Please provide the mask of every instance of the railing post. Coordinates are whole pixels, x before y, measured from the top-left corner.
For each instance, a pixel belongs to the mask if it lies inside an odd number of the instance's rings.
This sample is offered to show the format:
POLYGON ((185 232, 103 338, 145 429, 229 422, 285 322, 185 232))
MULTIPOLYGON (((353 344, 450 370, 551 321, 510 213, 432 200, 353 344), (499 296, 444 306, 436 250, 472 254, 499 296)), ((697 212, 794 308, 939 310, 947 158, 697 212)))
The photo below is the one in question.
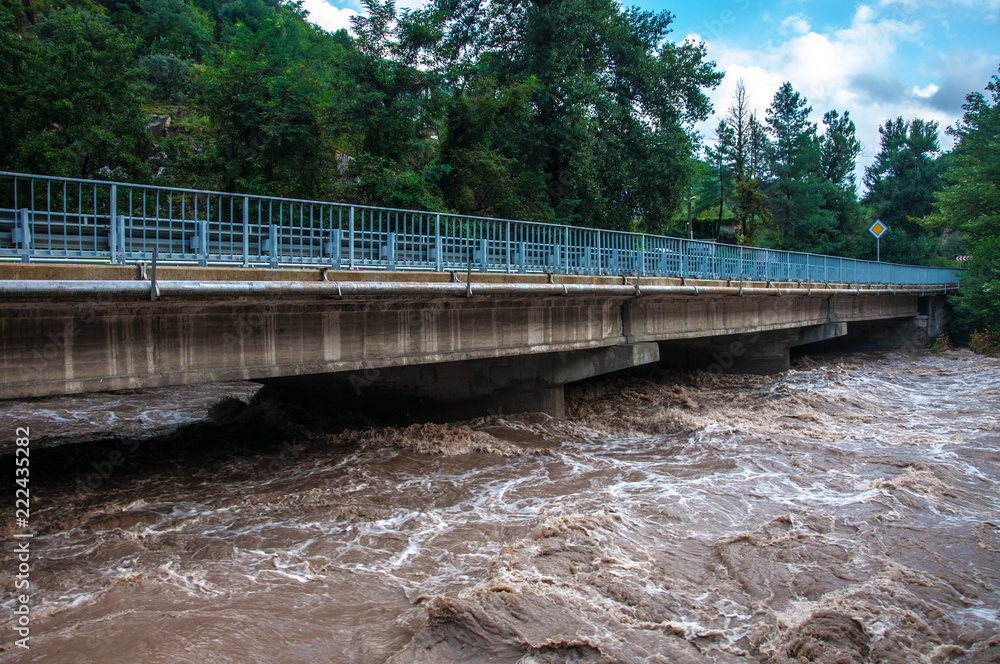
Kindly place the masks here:
POLYGON ((511 222, 507 221, 505 225, 506 227, 505 231, 506 235, 506 257, 505 272, 510 273, 512 268, 511 263, 511 222))
POLYGON ((338 228, 332 231, 330 251, 332 259, 331 264, 334 270, 341 270, 342 252, 342 230, 338 228))
POLYGON ((387 235, 387 245, 386 249, 387 253, 387 266, 390 271, 395 270, 396 264, 396 233, 390 231, 387 235))
POLYGON ((269 246, 270 268, 278 268, 279 251, 278 242, 278 226, 272 223, 269 226, 269 246))
POLYGON ((524 241, 520 241, 520 273, 525 275, 526 271, 526 247, 527 243, 524 241))
MULTIPOLYGON (((118 222, 117 213, 117 184, 112 184, 110 189, 109 212, 109 247, 111 256, 110 261, 113 265, 117 262, 118 248, 118 232, 116 227, 118 222)), ((96 198, 96 186, 95 188, 95 200, 96 198)))
POLYGON ((348 263, 349 269, 353 269, 355 265, 355 208, 352 206, 349 213, 348 252, 348 263))
POLYGON ((125 260, 126 247, 125 238, 125 223, 126 217, 123 215, 117 215, 117 222, 118 244, 118 254, 115 261, 120 265, 125 265, 125 260))
POLYGON ((564 249, 562 259, 563 274, 569 274, 570 252, 569 250, 570 246, 570 227, 566 226, 564 229, 564 249))
POLYGON ((595 232, 596 242, 596 274, 602 274, 602 262, 601 257, 602 253, 601 246, 601 231, 599 230, 595 232))
POLYGON ((440 226, 440 214, 435 215, 435 268, 437 272, 443 271, 443 244, 440 226))
POLYGON ((199 239, 198 246, 198 259, 199 265, 203 267, 207 266, 208 244, 208 224, 206 220, 202 220, 198 222, 198 235, 199 239))
POLYGON ((20 238, 19 238, 22 257, 22 262, 26 263, 30 262, 31 250, 30 213, 28 208, 22 208, 20 211, 20 238))
POLYGON ((488 257, 487 253, 488 249, 488 241, 484 238, 480 238, 480 253, 481 257, 480 264, 480 272, 484 273, 488 271, 488 257))
POLYGON ((637 276, 643 276, 645 266, 644 262, 645 258, 645 235, 640 235, 639 238, 640 242, 639 243, 638 259, 637 272, 637 276))
POLYGON ((249 267, 249 240, 250 236, 249 229, 249 196, 244 196, 243 213, 243 267, 249 267))

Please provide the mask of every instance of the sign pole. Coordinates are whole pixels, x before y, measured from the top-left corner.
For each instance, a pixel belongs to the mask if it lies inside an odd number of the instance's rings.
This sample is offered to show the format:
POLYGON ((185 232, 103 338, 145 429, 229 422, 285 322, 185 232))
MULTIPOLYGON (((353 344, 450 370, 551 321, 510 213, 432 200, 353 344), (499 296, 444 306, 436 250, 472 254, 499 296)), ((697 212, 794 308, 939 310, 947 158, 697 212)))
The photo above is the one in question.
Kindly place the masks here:
POLYGON ((876 238, 877 244, 877 261, 880 262, 880 237, 888 229, 880 220, 876 219, 869 230, 876 238))

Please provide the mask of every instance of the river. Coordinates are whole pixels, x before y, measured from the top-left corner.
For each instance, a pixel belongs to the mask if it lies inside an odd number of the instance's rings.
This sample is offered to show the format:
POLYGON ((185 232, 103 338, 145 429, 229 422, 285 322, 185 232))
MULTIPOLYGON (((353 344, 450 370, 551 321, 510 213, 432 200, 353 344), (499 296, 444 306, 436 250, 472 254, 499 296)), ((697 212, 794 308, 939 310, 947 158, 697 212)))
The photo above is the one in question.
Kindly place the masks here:
MULTIPOLYGON (((0 403, 3 430, 31 426, 31 636, 25 651, 9 627, 0 635, 0 661, 63 663, 549 663, 983 663, 1000 661, 1000 361, 954 350, 941 355, 895 352, 806 357, 792 370, 774 377, 727 376, 648 369, 595 379, 567 387, 567 417, 498 415, 461 423, 388 426, 335 410, 257 400, 248 408, 253 387, 233 384, 0 403), (214 424, 204 420, 206 408, 228 395, 213 411, 214 424)), ((4 516, 3 609, 8 626, 15 603, 13 500, 4 516)), ((5 457, 3 487, 12 495, 13 457, 5 457)))

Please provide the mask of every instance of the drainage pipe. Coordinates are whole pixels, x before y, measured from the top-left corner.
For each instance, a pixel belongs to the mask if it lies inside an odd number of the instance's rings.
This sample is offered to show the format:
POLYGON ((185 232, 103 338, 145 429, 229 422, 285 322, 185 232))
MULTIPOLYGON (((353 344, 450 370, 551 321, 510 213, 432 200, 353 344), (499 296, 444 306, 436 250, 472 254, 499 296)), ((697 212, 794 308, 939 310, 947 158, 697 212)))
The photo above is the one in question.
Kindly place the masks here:
MULTIPOLYGON (((264 281, 209 282, 191 281, 157 281, 156 300, 174 299, 300 298, 393 297, 467 297, 471 287, 464 283, 426 282, 286 282, 264 281)), ((831 284, 792 287, 660 285, 642 283, 640 297, 673 296, 796 296, 828 297, 834 295, 929 295, 947 293, 948 287, 940 285, 922 285, 863 287, 831 284)), ((0 280, 0 300, 54 299, 59 300, 150 300, 153 284, 148 281, 121 281, 99 280, 76 281, 56 280, 0 280)), ((473 283, 470 296, 591 296, 628 298, 638 296, 635 284, 619 285, 567 283, 473 283)))

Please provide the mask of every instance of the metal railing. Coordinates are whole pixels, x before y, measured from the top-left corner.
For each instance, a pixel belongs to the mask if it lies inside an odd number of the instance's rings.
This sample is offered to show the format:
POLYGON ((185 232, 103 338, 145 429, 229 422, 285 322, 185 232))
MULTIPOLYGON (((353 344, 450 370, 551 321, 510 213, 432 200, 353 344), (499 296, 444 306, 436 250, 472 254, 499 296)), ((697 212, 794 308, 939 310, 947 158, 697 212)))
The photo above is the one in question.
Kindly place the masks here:
POLYGON ((662 276, 713 279, 925 285, 958 283, 959 270, 901 265, 643 234, 471 216, 197 190, 0 172, 0 260, 95 262, 121 264, 157 259, 163 263, 241 266, 314 266, 340 269, 431 270, 436 271, 473 269, 484 272, 662 276))

